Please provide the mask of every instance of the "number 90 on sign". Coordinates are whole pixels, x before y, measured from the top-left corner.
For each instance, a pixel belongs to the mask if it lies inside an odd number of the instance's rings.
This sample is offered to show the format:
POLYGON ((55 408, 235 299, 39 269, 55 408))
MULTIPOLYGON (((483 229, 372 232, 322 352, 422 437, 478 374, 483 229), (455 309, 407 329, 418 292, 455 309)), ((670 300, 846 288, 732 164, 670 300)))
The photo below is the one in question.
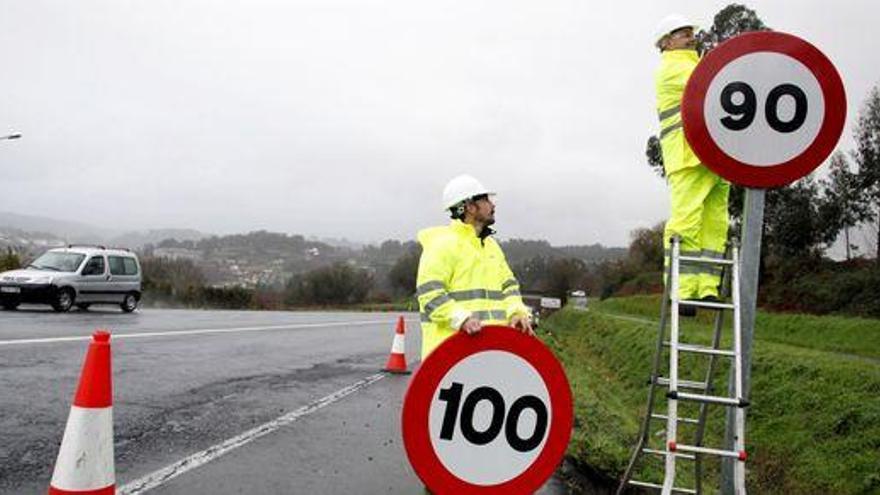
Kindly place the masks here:
POLYGON ((810 70, 799 61, 784 54, 769 52, 756 52, 739 58, 725 66, 715 77, 708 87, 704 118, 712 139, 731 157, 753 166, 768 167, 784 163, 800 155, 813 143, 821 127, 825 111, 825 104, 821 86, 810 70))

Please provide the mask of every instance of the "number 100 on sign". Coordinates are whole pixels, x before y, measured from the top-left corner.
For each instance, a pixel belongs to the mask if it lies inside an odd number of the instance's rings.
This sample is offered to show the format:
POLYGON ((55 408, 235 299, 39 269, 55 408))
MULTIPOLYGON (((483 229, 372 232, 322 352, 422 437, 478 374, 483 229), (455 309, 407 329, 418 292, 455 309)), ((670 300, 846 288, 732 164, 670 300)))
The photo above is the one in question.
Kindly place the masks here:
POLYGON ((502 351, 484 351, 452 367, 442 379, 429 411, 430 436, 435 452, 445 467, 462 479, 476 485, 495 485, 516 477, 535 461, 547 439, 549 420, 552 414, 549 393, 538 372, 526 361, 513 354, 502 351))

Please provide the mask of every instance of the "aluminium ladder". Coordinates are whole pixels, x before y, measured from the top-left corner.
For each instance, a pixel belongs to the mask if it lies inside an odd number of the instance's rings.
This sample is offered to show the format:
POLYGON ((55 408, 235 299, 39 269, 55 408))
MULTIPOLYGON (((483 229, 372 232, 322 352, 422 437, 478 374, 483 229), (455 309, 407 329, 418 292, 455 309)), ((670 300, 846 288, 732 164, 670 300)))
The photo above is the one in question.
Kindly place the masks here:
POLYGON ((622 495, 629 486, 659 490, 664 495, 675 493, 702 494, 702 459, 707 455, 734 458, 734 487, 736 495, 745 495, 745 409, 749 402, 743 397, 738 248, 734 246, 730 249, 731 259, 688 256, 680 255, 680 239, 674 235, 671 240, 670 261, 667 265, 667 281, 664 290, 658 339, 649 383, 648 404, 636 447, 616 493, 622 495), (722 270, 722 296, 730 295, 731 303, 685 300, 678 299, 678 289, 681 264, 720 266, 722 270), (711 347, 680 343, 678 306, 688 306, 717 310, 711 347), (735 434, 733 450, 710 448, 703 446, 709 404, 735 408, 735 434), (662 484, 632 479, 636 465, 643 454, 663 456, 665 476, 662 484), (683 380, 679 378, 679 353, 690 353, 707 356, 709 360, 704 381, 683 380), (712 381, 716 370, 718 358, 730 358, 732 362, 734 398, 712 395, 713 387, 712 381), (675 486, 676 463, 680 459, 694 462, 694 489, 675 486), (725 310, 733 310, 733 350, 720 349, 725 310), (661 448, 648 448, 653 421, 665 422, 665 445, 661 448), (653 413, 657 388, 665 388, 668 411, 666 415, 653 413), (699 411, 696 418, 679 417, 679 400, 699 404, 699 411), (679 441, 679 424, 695 425, 693 443, 687 444, 679 441), (661 376, 662 355, 667 348, 669 353, 669 377, 661 376), (670 320, 669 341, 666 340, 667 320, 670 320), (697 393, 685 392, 681 389, 696 391, 697 393))

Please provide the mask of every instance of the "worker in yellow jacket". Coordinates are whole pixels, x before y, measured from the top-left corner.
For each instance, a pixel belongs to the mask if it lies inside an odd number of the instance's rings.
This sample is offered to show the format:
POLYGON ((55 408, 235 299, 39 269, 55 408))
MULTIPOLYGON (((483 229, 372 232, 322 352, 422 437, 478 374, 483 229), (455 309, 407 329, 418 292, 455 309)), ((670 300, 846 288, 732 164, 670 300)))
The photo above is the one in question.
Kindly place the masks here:
POLYGON ((460 331, 472 334, 478 333, 483 325, 508 325, 534 336, 530 320, 530 310, 522 301, 519 285, 507 263, 500 246, 491 236, 495 232, 489 227, 495 223, 494 194, 471 176, 462 175, 450 180, 443 192, 443 205, 452 217, 449 225, 424 229, 417 235, 422 248, 417 277, 417 293, 421 315, 423 359, 447 338, 460 331))
MULTIPOLYGON (((681 256, 723 258, 728 232, 728 200, 730 184, 703 165, 686 140, 682 126, 681 107, 683 94, 689 78, 699 62, 694 31, 696 26, 681 15, 673 14, 663 19, 658 26, 655 38, 657 48, 661 50, 661 63, 655 76, 658 114, 660 121, 660 138, 664 167, 671 197, 671 215, 665 226, 664 242, 667 252, 665 259, 669 261, 670 238, 675 234, 681 238, 681 256)), ((706 264, 680 266, 679 297, 683 299, 718 300, 720 280, 720 269, 706 264)), ((695 313, 695 307, 680 307, 680 312, 688 317, 695 313)))

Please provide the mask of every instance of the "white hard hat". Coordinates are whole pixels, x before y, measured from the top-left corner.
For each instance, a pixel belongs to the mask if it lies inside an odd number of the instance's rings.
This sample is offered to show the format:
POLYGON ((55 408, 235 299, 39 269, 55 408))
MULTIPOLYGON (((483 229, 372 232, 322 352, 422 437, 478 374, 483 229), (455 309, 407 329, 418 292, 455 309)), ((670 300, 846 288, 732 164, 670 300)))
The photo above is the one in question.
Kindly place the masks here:
POLYGON ((662 19, 658 24, 655 31, 654 42, 659 48, 660 41, 669 34, 679 29, 689 27, 695 30, 699 27, 681 14, 670 14, 662 19))
POLYGON ((442 198, 444 210, 448 210, 460 202, 482 194, 494 194, 494 192, 488 190, 476 179, 469 175, 459 175, 448 182, 443 191, 443 198, 442 198))

